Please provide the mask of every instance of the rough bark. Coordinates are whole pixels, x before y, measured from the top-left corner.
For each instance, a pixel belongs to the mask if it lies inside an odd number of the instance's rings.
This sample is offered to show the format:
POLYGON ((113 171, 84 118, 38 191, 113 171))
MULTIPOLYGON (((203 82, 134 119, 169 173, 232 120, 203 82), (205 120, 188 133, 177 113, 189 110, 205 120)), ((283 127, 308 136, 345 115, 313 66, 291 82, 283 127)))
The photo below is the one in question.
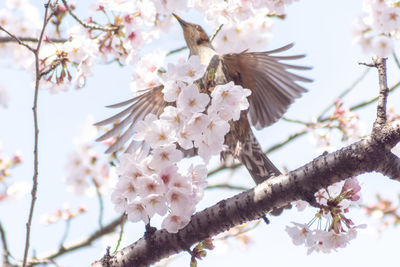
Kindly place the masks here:
POLYGON ((300 199, 313 202, 315 192, 336 182, 361 174, 374 171, 379 172, 393 179, 400 180, 400 159, 389 151, 393 146, 400 141, 400 120, 373 130, 373 134, 357 142, 332 153, 326 153, 316 158, 309 163, 284 175, 272 178, 250 190, 241 193, 233 197, 221 201, 215 205, 193 215, 190 223, 176 234, 169 233, 164 230, 159 230, 118 251, 112 255, 107 254, 93 266, 147 266, 173 254, 189 250, 192 245, 207 238, 227 230, 236 225, 259 218, 264 214, 272 209, 281 207, 293 201, 300 199))

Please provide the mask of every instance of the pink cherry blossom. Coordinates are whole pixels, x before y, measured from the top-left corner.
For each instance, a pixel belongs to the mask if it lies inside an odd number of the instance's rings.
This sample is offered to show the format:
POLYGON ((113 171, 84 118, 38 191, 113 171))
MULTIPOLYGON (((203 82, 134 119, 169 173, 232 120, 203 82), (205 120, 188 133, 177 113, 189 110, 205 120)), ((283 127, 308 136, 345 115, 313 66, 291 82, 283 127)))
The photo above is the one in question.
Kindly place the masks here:
POLYGON ((186 114, 191 114, 199 112, 203 112, 205 108, 209 102, 210 99, 208 95, 203 93, 199 93, 199 89, 197 85, 193 84, 190 85, 183 88, 176 102, 179 109, 186 114))
POLYGON ((128 220, 132 222, 137 222, 141 220, 145 222, 146 224, 149 222, 149 218, 144 206, 141 202, 136 200, 131 203, 127 205, 126 210, 128 220))
POLYGON ((190 220, 190 216, 179 215, 171 213, 164 219, 161 226, 169 232, 172 233, 176 233, 181 229, 188 224, 190 220))

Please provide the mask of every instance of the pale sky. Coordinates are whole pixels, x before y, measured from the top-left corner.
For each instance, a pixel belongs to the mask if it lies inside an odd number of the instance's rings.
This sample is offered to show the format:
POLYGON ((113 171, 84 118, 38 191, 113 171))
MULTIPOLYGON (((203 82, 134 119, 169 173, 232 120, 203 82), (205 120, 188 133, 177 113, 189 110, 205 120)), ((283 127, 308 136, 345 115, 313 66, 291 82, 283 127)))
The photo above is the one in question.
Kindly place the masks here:
MULTIPOLYGON (((72 222, 69 240, 76 240, 97 228, 97 198, 78 197, 66 191, 64 183, 66 158, 73 149, 72 140, 78 135, 79 125, 84 123, 87 115, 93 115, 98 121, 112 114, 104 106, 128 99, 132 70, 112 64, 97 66, 83 89, 52 95, 45 91, 40 91, 39 102, 40 154, 38 199, 34 217, 31 238, 31 247, 38 255, 56 247, 64 230, 63 222, 48 226, 39 223, 42 213, 53 212, 67 203, 74 210, 83 204, 92 210, 72 222)), ((309 1, 301 0, 287 7, 287 19, 275 23, 273 31, 274 36, 266 51, 294 41, 296 45, 291 53, 304 53, 308 55, 300 63, 315 67, 305 75, 315 80, 307 86, 310 91, 294 103, 286 114, 288 118, 309 120, 320 112, 357 79, 366 68, 358 62, 370 62, 370 56, 362 53, 360 47, 352 44, 351 23, 361 12, 362 1, 309 1)), ((271 224, 267 226, 263 224, 249 235, 254 239, 246 251, 235 242, 226 250, 218 249, 208 252, 208 256, 197 266, 299 266, 322 265, 326 267, 335 266, 392 266, 397 261, 399 228, 390 228, 378 237, 376 233, 377 221, 367 221, 360 210, 351 211, 349 217, 357 224, 367 223, 369 227, 345 248, 329 254, 307 254, 306 247, 294 246, 284 229, 292 221, 303 223, 309 222, 317 210, 311 209, 300 213, 293 209, 278 217, 270 217, 271 224)), ((33 98, 33 91, 29 73, 13 69, 1 62, 0 69, 0 85, 7 85, 10 95, 9 109, 0 108, 0 120, 3 126, 0 132, 0 139, 3 143, 2 153, 6 155, 21 150, 25 162, 13 171, 13 179, 31 182, 33 171, 33 126, 31 109, 33 98)), ((0 220, 7 230, 10 249, 18 258, 22 258, 30 194, 21 201, 0 203, 0 220)), ((310 141, 307 136, 268 156, 280 169, 284 166, 291 170, 306 164, 321 153, 310 141)), ((367 174, 360 177, 364 203, 374 202, 374 196, 377 192, 396 201, 400 185, 379 174, 367 174)), ((57 260, 62 266, 87 266, 93 261, 101 258, 105 251, 102 241, 97 241, 94 246, 70 254, 57 260)), ((280 122, 256 134, 262 146, 266 148, 284 139, 301 126, 280 122)), ((372 70, 365 79, 344 101, 349 106, 371 98, 378 93, 377 71, 372 70)), ((198 211, 237 192, 228 191, 208 191, 199 206, 198 211)), ((176 24, 171 34, 162 44, 163 49, 173 49, 182 46, 184 42, 181 30, 176 24)), ((144 231, 143 223, 135 224, 128 222, 126 226, 126 244, 136 241, 144 231)), ((368 134, 375 116, 375 106, 359 112, 368 134)), ((247 171, 241 168, 232 178, 237 184, 253 186, 247 171)), ((394 84, 400 76, 391 57, 388 61, 388 80, 389 86, 394 84)), ((105 223, 117 216, 112 207, 109 196, 105 196, 105 223)), ((182 253, 169 266, 189 266, 190 256, 182 253)), ((183 19, 198 23, 202 21, 198 14, 190 15, 180 14, 183 19)), ((400 102, 400 94, 396 91, 389 99, 389 106, 400 102)), ((78 14, 84 14, 85 9, 77 3, 78 14)), ((230 173, 220 173, 219 179, 225 179, 230 173)), ((186 56, 186 51, 169 60, 186 56)), ((397 113, 400 108, 397 104, 397 113)))

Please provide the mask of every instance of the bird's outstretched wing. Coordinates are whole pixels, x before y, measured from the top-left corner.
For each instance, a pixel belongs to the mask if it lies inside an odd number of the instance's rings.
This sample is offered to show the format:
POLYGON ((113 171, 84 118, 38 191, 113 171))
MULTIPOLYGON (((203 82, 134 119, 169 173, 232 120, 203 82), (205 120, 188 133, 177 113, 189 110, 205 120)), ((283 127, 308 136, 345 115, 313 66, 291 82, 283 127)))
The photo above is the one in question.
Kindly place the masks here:
POLYGON ((305 55, 285 56, 275 56, 274 54, 285 51, 294 46, 290 44, 274 50, 262 52, 245 52, 234 54, 227 54, 222 56, 223 63, 225 69, 233 81, 245 88, 251 89, 252 93, 249 97, 249 119, 252 125, 259 129, 263 128, 277 121, 286 111, 291 103, 303 93, 307 90, 296 83, 297 81, 306 82, 311 82, 311 80, 289 72, 290 69, 297 70, 305 70, 312 69, 309 67, 292 65, 280 62, 282 60, 293 60, 303 58, 305 55))
MULTIPOLYGON (((126 101, 117 104, 106 106, 110 108, 118 108, 128 106, 127 108, 115 115, 102 121, 96 123, 95 126, 101 126, 109 124, 115 124, 112 129, 95 140, 98 141, 102 141, 112 137, 117 137, 116 142, 107 149, 105 153, 112 153, 118 151, 125 143, 129 141, 135 132, 135 126, 136 122, 143 119, 148 114, 152 113, 157 116, 161 114, 164 108, 168 104, 164 100, 162 91, 163 85, 146 89, 139 92, 138 95, 126 101)), ((136 142, 132 140, 126 150, 128 153, 135 149, 136 142)))

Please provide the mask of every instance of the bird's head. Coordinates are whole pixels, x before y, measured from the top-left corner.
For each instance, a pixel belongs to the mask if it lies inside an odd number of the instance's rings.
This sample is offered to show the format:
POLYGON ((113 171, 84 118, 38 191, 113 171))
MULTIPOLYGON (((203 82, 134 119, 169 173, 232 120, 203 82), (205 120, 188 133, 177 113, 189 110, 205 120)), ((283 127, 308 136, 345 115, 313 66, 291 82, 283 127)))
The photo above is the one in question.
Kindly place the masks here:
POLYGON ((207 34, 202 27, 196 24, 190 23, 185 21, 175 14, 172 15, 177 19, 183 30, 185 40, 189 49, 192 51, 196 51, 198 47, 202 46, 206 46, 210 47, 211 46, 209 38, 207 34))

